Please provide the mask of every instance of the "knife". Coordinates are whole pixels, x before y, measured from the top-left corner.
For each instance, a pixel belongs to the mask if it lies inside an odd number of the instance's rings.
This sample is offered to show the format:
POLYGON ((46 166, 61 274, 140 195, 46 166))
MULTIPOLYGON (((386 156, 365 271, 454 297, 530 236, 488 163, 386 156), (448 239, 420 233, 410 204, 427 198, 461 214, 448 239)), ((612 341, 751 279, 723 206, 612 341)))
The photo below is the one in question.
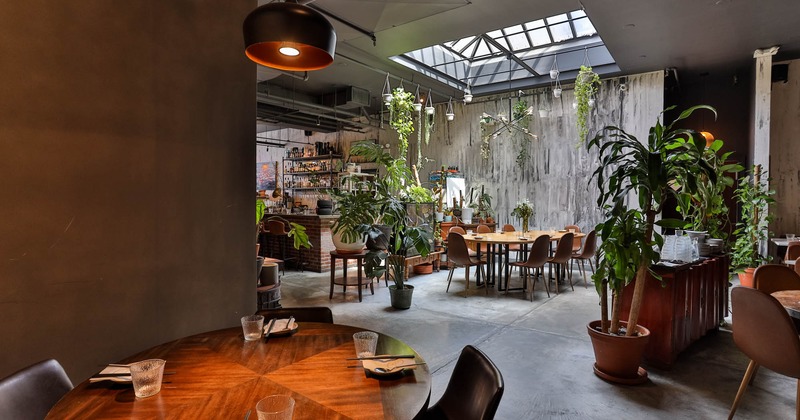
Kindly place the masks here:
POLYGON ((292 316, 291 315, 287 324, 287 330, 291 331, 294 328, 292 328, 294 321, 294 317, 292 316))
POLYGON ((275 322, 275 318, 274 318, 269 321, 269 325, 267 331, 264 336, 264 340, 265 342, 267 341, 272 330, 274 326, 275 322))
POLYGON ((379 355, 353 358, 349 358, 345 360, 370 360, 391 359, 398 359, 415 358, 415 355, 411 354, 406 355, 379 355))

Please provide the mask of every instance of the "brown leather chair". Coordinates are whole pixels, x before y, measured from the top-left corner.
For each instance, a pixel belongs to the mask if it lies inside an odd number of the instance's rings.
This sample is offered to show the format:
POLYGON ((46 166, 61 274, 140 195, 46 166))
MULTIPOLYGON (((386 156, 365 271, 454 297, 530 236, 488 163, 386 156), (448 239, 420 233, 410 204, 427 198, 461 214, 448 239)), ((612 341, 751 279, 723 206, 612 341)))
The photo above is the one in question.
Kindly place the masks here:
POLYGON ((0 381, 0 419, 31 420, 42 420, 54 405, 68 392, 74 387, 72 383, 62 367, 55 359, 49 359, 23 369, 5 378, 0 381))
MULTIPOLYGON (((574 253, 578 252, 581 248, 582 244, 581 238, 575 238, 573 239, 573 243, 572 252, 574 253)), ((579 226, 575 225, 568 225, 564 228, 569 231, 569 229, 574 229, 574 232, 578 233, 582 232, 579 226)))
MULTIPOLYGON (((527 290, 527 280, 531 270, 533 269, 538 271, 533 278, 531 289, 531 295, 530 300, 533 301, 533 296, 536 282, 539 274, 543 274, 543 269, 548 260, 549 255, 550 235, 540 235, 535 240, 529 253, 527 261, 510 263, 513 266, 520 267, 523 275, 523 288, 527 290)), ((550 297, 548 282, 545 282, 548 297, 550 297)), ((506 294, 508 294, 508 285, 507 283, 506 294)))
MULTIPOLYGON (((736 287, 731 290, 733 339, 736 345, 750 360, 727 419, 732 419, 751 378, 757 368, 763 366, 777 373, 798 379, 797 397, 800 397, 800 340, 798 332, 784 307, 773 297, 759 290, 746 287, 736 287)), ((796 401, 796 418, 800 419, 800 401, 796 401)))
POLYGON ((465 236, 466 232, 462 227, 458 226, 454 226, 450 228, 448 233, 458 233, 465 236))
POLYGON ((265 325, 267 320, 274 318, 281 319, 287 319, 293 316, 297 322, 313 322, 334 324, 334 321, 331 309, 327 307, 294 307, 292 308, 284 308, 261 310, 256 312, 257 315, 263 315, 265 319, 265 325))
POLYGON ((445 391, 440 400, 431 406, 425 414, 424 419, 492 420, 495 415, 504 391, 504 382, 502 374, 492 361, 481 351, 468 344, 461 352, 445 391))
MULTIPOLYGON (((516 251, 516 258, 518 262, 521 259, 522 249, 521 245, 517 244, 509 244, 508 247, 509 251, 516 251)), ((514 226, 510 224, 505 224, 502 229, 502 232, 506 233, 511 232, 515 232, 516 230, 514 226)))
POLYGON ((551 264, 551 271, 554 264, 558 266, 556 270, 556 295, 559 291, 559 282, 562 281, 562 270, 567 275, 571 289, 574 291, 570 270, 567 269, 567 264, 572 256, 572 248, 574 236, 572 233, 565 233, 559 241, 554 254, 547 262, 551 264))
POLYGON ((795 261, 794 269, 797 274, 800 275, 800 257, 798 257, 795 261))
POLYGON ((476 232, 479 233, 493 233, 493 230, 488 226, 484 224, 479 224, 476 229, 476 232))
POLYGON ((753 276, 754 288, 768 294, 783 290, 800 290, 800 276, 792 269, 786 266, 778 264, 768 264, 757 267, 753 276))
MULTIPOLYGON (((486 279, 485 271, 482 269, 486 262, 470 256, 466 243, 462 235, 451 231, 448 235, 448 265, 450 268, 446 292, 448 292, 454 271, 457 267, 465 267, 466 290, 464 296, 466 299, 469 286, 469 275, 470 267, 477 266, 482 270, 484 279, 486 279)), ((485 286, 487 296, 488 294, 488 286, 485 286)))
POLYGON ((784 256, 784 261, 796 260, 800 255, 800 241, 793 241, 789 242, 784 256))
POLYGON ((571 259, 580 261, 580 269, 584 279, 585 287, 588 287, 588 281, 585 272, 585 261, 589 261, 590 268, 593 275, 594 271, 592 260, 596 253, 596 231, 592 229, 584 238, 582 247, 579 251, 572 254, 571 259))

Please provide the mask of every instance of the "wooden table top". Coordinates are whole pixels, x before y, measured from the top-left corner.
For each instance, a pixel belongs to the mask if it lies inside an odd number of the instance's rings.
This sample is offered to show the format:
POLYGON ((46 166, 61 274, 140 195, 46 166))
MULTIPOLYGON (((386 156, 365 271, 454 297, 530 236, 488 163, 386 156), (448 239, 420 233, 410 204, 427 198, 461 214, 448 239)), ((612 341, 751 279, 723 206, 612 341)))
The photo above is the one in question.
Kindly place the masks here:
POLYGON ((800 319, 800 290, 784 290, 772 293, 771 295, 776 298, 787 311, 792 318, 800 319))
MULTIPOLYGON (((288 337, 271 337, 266 343, 262 340, 248 342, 243 340, 241 326, 194 335, 157 346, 120 361, 124 363, 151 358, 161 358, 167 361, 164 371, 175 371, 174 375, 165 375, 161 391, 154 396, 137 400, 131 385, 113 384, 107 381, 90 384, 87 380, 77 386, 58 402, 48 415, 47 419, 82 418, 217 418, 243 419, 248 410, 252 410, 251 419, 256 419, 255 405, 260 399, 273 394, 291 395, 296 401, 293 419, 409 419, 426 409, 430 395, 431 379, 428 365, 420 365, 399 378, 367 378, 363 368, 347 368, 360 362, 345 360, 355 356, 352 334, 364 329, 345 325, 302 322, 295 334, 288 337)), ((417 354, 417 362, 424 361, 414 350, 399 340, 379 333, 377 354, 417 354)))
MULTIPOLYGON (((510 244, 530 244, 534 242, 536 238, 542 235, 551 235, 551 241, 558 241, 562 236, 569 232, 562 232, 550 230, 537 230, 525 232, 525 239, 519 239, 523 236, 521 231, 497 233, 476 233, 464 235, 464 239, 469 243, 510 244), (476 238, 476 236, 481 238, 476 238)), ((574 237, 580 238, 587 234, 575 232, 574 237)))

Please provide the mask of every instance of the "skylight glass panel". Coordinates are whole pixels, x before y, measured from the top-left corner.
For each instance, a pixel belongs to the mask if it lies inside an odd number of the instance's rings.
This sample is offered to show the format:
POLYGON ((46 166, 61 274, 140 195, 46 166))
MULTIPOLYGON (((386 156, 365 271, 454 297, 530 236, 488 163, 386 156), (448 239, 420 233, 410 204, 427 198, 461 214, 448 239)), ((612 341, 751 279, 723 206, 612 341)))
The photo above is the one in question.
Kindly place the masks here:
POLYGON ((511 50, 512 48, 510 47, 508 42, 506 38, 502 36, 498 38, 494 38, 501 46, 507 50, 511 50))
POLYGON ((511 50, 514 51, 524 50, 530 48, 530 45, 527 37, 525 33, 517 33, 519 34, 512 35, 507 37, 508 41, 511 46, 511 50))
POLYGON ((575 28, 575 33, 576 37, 581 37, 588 36, 596 34, 596 30, 588 18, 581 18, 572 22, 575 28))
POLYGON ((540 46, 549 44, 553 42, 550 37, 549 33, 545 28, 541 28, 530 32, 530 36, 534 46, 540 46))
POLYGON ((503 32, 500 30, 493 30, 495 31, 488 32, 487 35, 492 38, 497 39, 504 36, 503 32))
POLYGON ((525 24, 526 29, 530 30, 543 27, 545 24, 543 19, 539 19, 525 24))
POLYGON ((479 57, 490 54, 492 52, 489 46, 486 42, 485 40, 480 40, 476 49, 472 57, 479 57))
POLYGON ((507 36, 508 35, 518 33, 523 31, 523 26, 521 25, 515 25, 507 27, 503 30, 507 36))
POLYGON ((550 29, 553 38, 553 42, 561 42, 573 38, 572 30, 569 23, 565 22, 566 23, 561 23, 551 26, 550 29))
POLYGON ((476 38, 475 36, 471 36, 460 39, 454 42, 452 46, 453 50, 461 52, 461 50, 465 48, 470 42, 476 38))
POLYGON ((545 19, 548 25, 552 25, 558 23, 567 21, 567 14, 561 14, 553 16, 552 16, 545 19))
POLYGON ((587 16, 583 10, 575 10, 577 11, 570 12, 570 16, 573 20, 574 19, 587 16))

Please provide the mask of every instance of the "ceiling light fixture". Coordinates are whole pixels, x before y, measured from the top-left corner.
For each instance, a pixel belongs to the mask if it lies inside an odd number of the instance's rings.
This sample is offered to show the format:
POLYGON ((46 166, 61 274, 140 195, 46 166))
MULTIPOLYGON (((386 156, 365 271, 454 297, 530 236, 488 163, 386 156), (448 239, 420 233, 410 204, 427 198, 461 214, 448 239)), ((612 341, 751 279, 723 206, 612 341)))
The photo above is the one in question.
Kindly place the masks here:
POLYGON ((337 37, 333 27, 322 14, 295 1, 280 2, 266 4, 255 9, 244 20, 243 29, 245 52, 248 58, 257 63, 268 67, 290 71, 305 71, 322 69, 333 63, 337 37))
POLYGON ((446 117, 448 121, 453 121, 455 116, 452 103, 452 97, 450 97, 448 103, 446 114, 446 117))

